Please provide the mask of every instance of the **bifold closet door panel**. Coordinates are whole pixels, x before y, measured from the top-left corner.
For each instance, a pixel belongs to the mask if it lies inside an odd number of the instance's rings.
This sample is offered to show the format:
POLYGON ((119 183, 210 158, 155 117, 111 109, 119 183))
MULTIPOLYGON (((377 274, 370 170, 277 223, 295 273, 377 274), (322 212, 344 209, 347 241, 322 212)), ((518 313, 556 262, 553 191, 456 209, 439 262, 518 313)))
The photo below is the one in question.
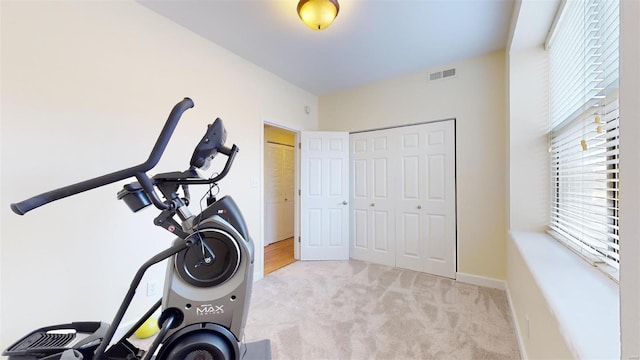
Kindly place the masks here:
POLYGON ((295 151, 293 147, 284 147, 282 154, 282 207, 281 226, 282 232, 280 235, 280 239, 282 240, 290 238, 294 236, 295 182, 295 151))
POLYGON ((292 237, 294 233, 294 209, 295 175, 294 148, 290 146, 271 143, 267 143, 265 149, 265 246, 274 242, 286 239, 292 237))
POLYGON ((456 273, 456 204, 455 173, 455 125, 453 121, 432 124, 426 131, 424 135, 427 146, 427 152, 424 162, 426 183, 424 188, 426 209, 423 216, 426 226, 425 236, 426 240, 425 254, 426 272, 455 279, 456 273))
POLYGON ((281 191, 282 173, 280 169, 280 160, 282 151, 280 147, 274 144, 268 143, 265 146, 265 165, 264 169, 265 183, 265 201, 264 205, 265 221, 265 246, 277 241, 281 231, 279 221, 281 213, 281 191))
POLYGON ((397 241, 396 264, 400 267, 451 278, 455 278, 456 266, 455 185, 455 136, 454 121, 443 121, 398 129, 399 135, 399 150, 400 178, 397 209, 397 241))
POLYGON ((366 134, 354 134, 350 136, 351 182, 352 203, 351 220, 351 257, 359 260, 368 261, 391 266, 395 266, 395 220, 394 201, 392 197, 393 187, 393 179, 392 172, 393 162, 390 158, 389 146, 391 142, 389 135, 384 132, 380 132, 373 136, 366 134))

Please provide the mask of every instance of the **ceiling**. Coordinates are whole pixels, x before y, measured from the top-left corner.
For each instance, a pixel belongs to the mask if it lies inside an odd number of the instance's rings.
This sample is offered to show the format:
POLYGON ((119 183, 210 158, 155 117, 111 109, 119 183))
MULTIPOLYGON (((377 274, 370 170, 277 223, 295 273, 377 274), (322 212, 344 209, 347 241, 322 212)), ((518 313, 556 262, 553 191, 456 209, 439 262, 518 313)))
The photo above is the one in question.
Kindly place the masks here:
POLYGON ((313 31, 302 23, 296 13, 297 0, 138 0, 141 4, 297 86, 311 93, 319 96, 422 70, 441 67, 465 59, 505 48, 514 4, 514 0, 339 0, 340 12, 332 25, 324 31, 313 31))

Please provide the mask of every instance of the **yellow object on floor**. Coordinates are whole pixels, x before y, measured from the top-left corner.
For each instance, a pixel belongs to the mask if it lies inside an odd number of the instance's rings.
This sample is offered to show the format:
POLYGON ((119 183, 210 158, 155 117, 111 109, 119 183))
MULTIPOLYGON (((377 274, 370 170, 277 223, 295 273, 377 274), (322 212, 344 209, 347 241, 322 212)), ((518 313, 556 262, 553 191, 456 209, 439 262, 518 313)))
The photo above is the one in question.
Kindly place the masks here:
POLYGON ((135 336, 141 339, 148 338, 156 334, 159 330, 157 319, 151 317, 145 321, 135 332, 135 336))

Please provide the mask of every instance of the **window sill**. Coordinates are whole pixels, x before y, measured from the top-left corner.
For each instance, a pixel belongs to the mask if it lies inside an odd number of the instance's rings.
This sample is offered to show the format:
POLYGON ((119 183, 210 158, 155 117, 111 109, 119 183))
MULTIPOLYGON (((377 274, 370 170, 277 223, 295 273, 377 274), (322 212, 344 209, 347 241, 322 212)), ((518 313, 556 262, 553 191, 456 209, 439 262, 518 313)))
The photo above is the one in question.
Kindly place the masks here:
POLYGON ((559 330, 576 358, 584 359, 589 358, 620 358, 620 331, 619 290, 618 285, 599 270, 574 254, 570 250, 548 235, 543 233, 511 232, 510 237, 520 253, 558 322, 559 330))
POLYGON ((590 265, 600 270, 618 284, 619 282, 619 270, 608 264, 601 259, 598 258, 594 253, 579 247, 579 246, 563 235, 549 228, 546 233, 552 238, 569 249, 577 256, 584 260, 590 265))

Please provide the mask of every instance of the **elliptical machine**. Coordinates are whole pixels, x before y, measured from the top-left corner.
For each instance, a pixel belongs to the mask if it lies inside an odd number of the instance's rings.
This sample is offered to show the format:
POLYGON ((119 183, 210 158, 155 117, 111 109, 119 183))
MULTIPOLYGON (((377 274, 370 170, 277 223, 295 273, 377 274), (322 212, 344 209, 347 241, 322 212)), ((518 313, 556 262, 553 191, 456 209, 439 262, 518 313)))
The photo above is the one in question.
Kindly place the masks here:
POLYGON ((11 204, 11 210, 20 215, 53 201, 135 176, 137 181, 126 185, 116 196, 136 212, 153 204, 161 212, 153 223, 177 236, 172 246, 146 261, 137 272, 119 309, 110 325, 100 322, 73 323, 42 328, 28 334, 2 353, 12 360, 104 359, 115 360, 207 360, 270 359, 270 346, 268 340, 245 345, 243 337, 253 282, 254 246, 239 208, 230 196, 215 199, 209 190, 206 208, 196 215, 189 211, 190 185, 215 185, 227 175, 239 150, 235 143, 231 148, 225 147, 226 131, 220 118, 209 124, 205 134, 194 150, 188 171, 157 174, 150 178, 145 174, 158 163, 183 112, 195 105, 191 99, 186 98, 174 106, 146 162, 139 165, 41 194, 18 203, 11 204), (117 342, 110 346, 115 333, 123 318, 147 269, 153 265, 168 258, 163 297, 117 342), (159 330, 150 348, 146 350, 136 348, 128 339, 160 306, 159 330), (216 176, 206 179, 199 176, 197 169, 206 170, 217 153, 227 157, 223 170, 216 176))

